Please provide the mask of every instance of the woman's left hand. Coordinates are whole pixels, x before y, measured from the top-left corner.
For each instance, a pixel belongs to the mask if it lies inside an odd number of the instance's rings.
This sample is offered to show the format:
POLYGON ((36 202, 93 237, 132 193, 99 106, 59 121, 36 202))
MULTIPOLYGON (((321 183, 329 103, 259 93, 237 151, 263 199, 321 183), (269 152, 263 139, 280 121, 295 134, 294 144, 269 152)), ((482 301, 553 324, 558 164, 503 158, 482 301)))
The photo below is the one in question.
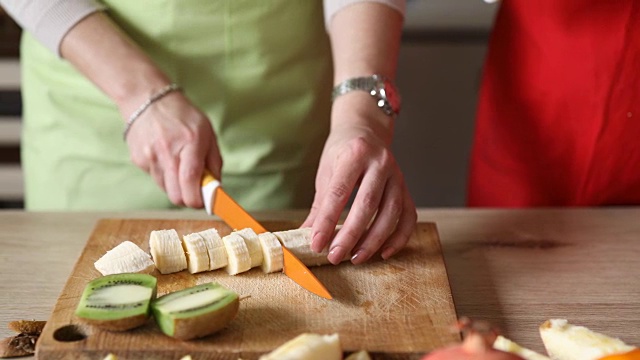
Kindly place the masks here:
POLYGON ((316 178, 316 192, 311 211, 303 225, 312 227, 312 249, 318 253, 329 244, 329 261, 334 264, 339 263, 349 254, 353 264, 364 263, 380 250, 383 259, 387 259, 405 246, 414 230, 417 217, 415 206, 406 186, 403 175, 390 149, 391 130, 370 125, 394 121, 372 105, 369 94, 345 94, 345 102, 366 103, 362 108, 367 110, 359 112, 346 112, 346 106, 342 106, 336 101, 332 115, 334 119, 332 129, 324 148, 316 178), (334 230, 342 212, 356 187, 357 191, 352 206, 342 227, 333 240, 334 230), (378 117, 374 122, 369 117, 378 117))

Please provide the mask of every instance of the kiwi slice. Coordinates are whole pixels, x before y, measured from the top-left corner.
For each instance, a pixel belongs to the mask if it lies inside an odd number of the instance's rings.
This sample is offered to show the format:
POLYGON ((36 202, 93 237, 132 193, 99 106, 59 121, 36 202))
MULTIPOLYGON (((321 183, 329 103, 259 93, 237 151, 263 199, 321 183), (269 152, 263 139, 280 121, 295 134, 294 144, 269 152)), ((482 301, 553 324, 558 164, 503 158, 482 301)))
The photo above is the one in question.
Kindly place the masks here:
POLYGON ((157 284, 157 279, 149 274, 124 273, 104 276, 93 280, 87 284, 77 307, 75 314, 82 322, 110 331, 123 331, 143 325, 150 316, 150 303, 156 298, 157 284))
POLYGON ((182 340, 189 340, 210 335, 226 327, 237 314, 239 306, 238 294, 217 283, 206 283, 162 296, 152 302, 151 306, 155 319, 164 334, 182 340))

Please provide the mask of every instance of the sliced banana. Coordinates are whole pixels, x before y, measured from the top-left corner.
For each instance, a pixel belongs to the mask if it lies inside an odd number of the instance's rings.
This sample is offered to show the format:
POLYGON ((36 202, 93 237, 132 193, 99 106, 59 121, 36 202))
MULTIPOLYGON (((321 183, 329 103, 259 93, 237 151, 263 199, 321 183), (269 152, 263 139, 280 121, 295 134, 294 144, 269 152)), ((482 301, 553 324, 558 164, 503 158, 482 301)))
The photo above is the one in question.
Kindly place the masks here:
POLYGON ((209 270, 215 270, 224 267, 228 264, 227 253, 224 243, 218 232, 215 228, 211 228, 198 233, 203 239, 208 252, 209 258, 209 270))
POLYGON ((248 249, 251 260, 251 267, 260 266, 263 262, 263 254, 258 236, 253 229, 249 228, 244 228, 244 229, 236 231, 234 233, 241 236, 244 240, 248 249))
POLYGON ((191 274, 210 270, 210 262, 208 249, 202 236, 198 233, 191 233, 193 234, 184 235, 182 241, 182 246, 187 258, 188 270, 191 274))
MULTIPOLYGON (((320 254, 311 250, 311 228, 303 228, 257 235, 250 227, 240 230, 221 238, 216 228, 185 235, 181 241, 175 229, 151 231, 149 242, 151 255, 160 273, 167 274, 188 269, 190 273, 195 273, 223 268, 232 275, 244 272, 259 265, 266 274, 283 270, 283 246, 287 248, 307 266, 316 266, 328 264, 328 249, 324 249, 320 254)), ((134 250, 118 250, 114 248, 110 253, 116 250, 111 256, 115 258, 122 257, 123 265, 111 265, 106 255, 95 264, 96 268, 104 274, 117 272, 149 272, 153 264, 149 257, 142 249, 134 250), (112 271, 111 267, 118 267, 112 271)), ((345 254, 343 261, 350 259, 350 254, 345 254)), ((137 245, 130 243, 127 247, 137 245)))
POLYGON ((263 261, 261 267, 264 273, 269 273, 283 270, 283 252, 282 247, 277 237, 272 232, 266 232, 258 235, 263 255, 263 261))
POLYGON ((150 255, 135 244, 130 241, 124 241, 106 253, 94 263, 95 268, 103 275, 117 274, 122 273, 149 273, 153 271, 155 267, 150 255))
POLYGON ((150 251, 156 266, 160 273, 165 274, 173 273, 181 271, 187 268, 187 260, 184 251, 182 247, 182 243, 178 234, 173 228, 169 230, 156 230, 151 232, 149 240, 150 251))
POLYGON ((227 253, 228 263, 225 269, 229 275, 235 275, 247 271, 251 268, 251 259, 249 251, 245 242, 244 238, 237 234, 232 233, 222 238, 227 253))
MULTIPOLYGON (((328 247, 318 254, 311 249, 311 237, 312 229, 308 227, 306 228, 302 228, 284 231, 276 232, 273 233, 281 243, 281 244, 289 250, 307 266, 318 266, 330 263, 327 258, 329 252, 328 247)), ((349 260, 351 255, 347 253, 342 261, 349 260)))

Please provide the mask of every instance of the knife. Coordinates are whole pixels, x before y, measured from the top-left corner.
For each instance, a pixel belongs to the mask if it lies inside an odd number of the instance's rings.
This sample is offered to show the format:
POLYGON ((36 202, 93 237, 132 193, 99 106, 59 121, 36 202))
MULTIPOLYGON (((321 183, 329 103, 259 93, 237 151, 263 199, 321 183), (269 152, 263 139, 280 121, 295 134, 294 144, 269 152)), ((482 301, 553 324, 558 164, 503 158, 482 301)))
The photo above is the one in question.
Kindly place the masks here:
MULTIPOLYGON (((268 231, 225 192, 221 186, 220 182, 207 170, 205 170, 201 182, 201 189, 206 211, 210 215, 215 214, 221 218, 233 229, 251 228, 258 234, 268 231)), ((295 282, 304 288, 321 297, 332 300, 332 296, 324 286, 302 262, 289 250, 283 244, 283 272, 295 282)))

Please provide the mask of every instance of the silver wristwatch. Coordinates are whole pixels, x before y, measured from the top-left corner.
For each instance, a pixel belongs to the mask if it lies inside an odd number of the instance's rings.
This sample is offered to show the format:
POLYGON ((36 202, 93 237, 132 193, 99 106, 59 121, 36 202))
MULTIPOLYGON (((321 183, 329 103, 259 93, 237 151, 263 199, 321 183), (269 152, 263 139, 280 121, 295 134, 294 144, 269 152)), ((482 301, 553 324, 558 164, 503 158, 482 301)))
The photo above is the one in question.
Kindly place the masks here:
POLYGON ((369 92, 376 100, 377 106, 383 110, 386 115, 395 116, 399 114, 401 103, 400 95, 397 89, 391 81, 380 75, 375 74, 371 76, 351 78, 344 81, 334 87, 332 94, 332 100, 334 100, 339 96, 355 90, 359 90, 369 92))

